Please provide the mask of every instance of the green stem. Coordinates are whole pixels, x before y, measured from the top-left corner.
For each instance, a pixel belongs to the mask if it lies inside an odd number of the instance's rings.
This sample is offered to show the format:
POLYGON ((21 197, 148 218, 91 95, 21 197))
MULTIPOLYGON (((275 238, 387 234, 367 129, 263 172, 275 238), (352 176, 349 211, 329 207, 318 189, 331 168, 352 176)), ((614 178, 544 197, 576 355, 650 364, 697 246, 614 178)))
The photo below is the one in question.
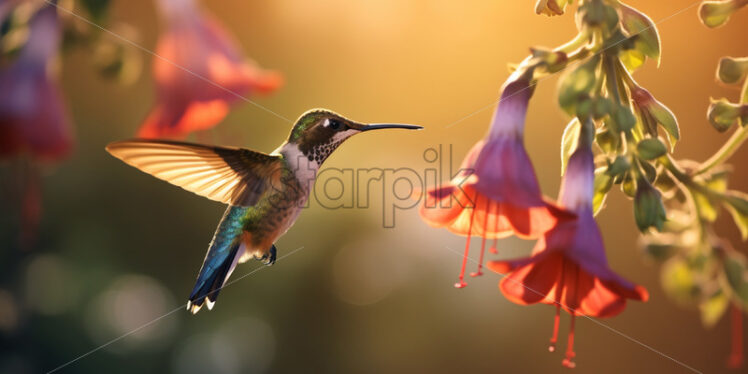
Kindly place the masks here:
POLYGON ((558 47, 553 50, 556 52, 563 52, 567 54, 567 55, 573 52, 589 42, 590 37, 589 33, 586 29, 579 32, 576 37, 565 44, 558 47))
POLYGON ((701 165, 696 174, 697 175, 705 173, 729 159, 740 147, 747 138, 748 140, 748 127, 739 127, 728 140, 713 156, 703 163, 701 165))

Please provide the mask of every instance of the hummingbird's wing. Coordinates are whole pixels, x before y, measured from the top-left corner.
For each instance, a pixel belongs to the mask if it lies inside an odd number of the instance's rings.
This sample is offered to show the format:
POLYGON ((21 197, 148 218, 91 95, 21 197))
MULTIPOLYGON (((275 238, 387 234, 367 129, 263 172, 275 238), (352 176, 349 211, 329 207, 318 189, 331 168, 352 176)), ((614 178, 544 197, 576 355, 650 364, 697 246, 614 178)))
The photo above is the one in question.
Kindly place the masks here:
POLYGON ((280 157, 240 148, 212 146, 165 140, 134 139, 110 143, 106 148, 107 151, 124 162, 158 178, 210 199, 237 206, 253 206, 265 192, 273 188, 279 188, 282 164, 280 157))

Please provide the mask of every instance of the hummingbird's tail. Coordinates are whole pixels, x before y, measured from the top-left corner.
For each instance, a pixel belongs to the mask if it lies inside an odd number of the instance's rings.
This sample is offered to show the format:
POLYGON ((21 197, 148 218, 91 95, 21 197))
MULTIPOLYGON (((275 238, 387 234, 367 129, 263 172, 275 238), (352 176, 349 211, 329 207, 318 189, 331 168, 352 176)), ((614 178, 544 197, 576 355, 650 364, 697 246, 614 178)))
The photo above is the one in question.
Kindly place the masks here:
POLYGON ((244 252, 244 248, 241 244, 242 226, 241 219, 245 214, 248 208, 235 206, 229 206, 224 215, 217 229, 198 275, 196 283, 189 297, 187 308, 193 314, 197 313, 203 305, 206 304, 211 310, 219 293, 244 252))

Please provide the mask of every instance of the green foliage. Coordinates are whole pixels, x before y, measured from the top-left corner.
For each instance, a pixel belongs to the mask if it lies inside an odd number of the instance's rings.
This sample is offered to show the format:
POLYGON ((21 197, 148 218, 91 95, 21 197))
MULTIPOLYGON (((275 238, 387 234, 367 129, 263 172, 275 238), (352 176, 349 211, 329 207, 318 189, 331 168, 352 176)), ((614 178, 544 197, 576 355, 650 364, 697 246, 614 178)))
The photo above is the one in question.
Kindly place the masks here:
POLYGON ((577 109, 581 103, 589 101, 590 99, 589 93, 595 86, 597 77, 596 73, 599 67, 601 60, 599 56, 594 56, 586 62, 580 65, 562 78, 559 89, 559 103, 562 109, 571 116, 577 116, 577 109))
POLYGON ((715 325, 724 314, 729 304, 729 298, 725 293, 719 290, 699 304, 699 309, 703 326, 710 327, 715 325))
POLYGON ((634 70, 643 64, 644 60, 644 56, 654 59, 659 67, 660 59, 660 40, 656 26, 650 18, 639 11, 620 2, 618 8, 620 15, 622 28, 628 36, 632 36, 634 40, 634 48, 623 51, 620 56, 622 60, 629 62, 627 66, 630 70, 634 70))
POLYGON ((581 128, 579 120, 575 117, 576 118, 572 119, 565 129, 562 136, 561 147, 561 175, 565 174, 566 167, 568 163, 568 159, 577 147, 578 140, 581 128))
POLYGON ((748 240, 748 195, 737 191, 731 191, 724 195, 724 206, 731 214, 736 225, 740 230, 743 240, 748 240))
POLYGON ((594 180, 594 184, 593 191, 594 189, 593 202, 593 211, 595 215, 599 213, 603 207, 608 193, 613 185, 613 177, 607 172, 606 168, 598 168, 595 172, 594 180))
POLYGON ((653 160, 662 156, 667 153, 667 149, 663 143, 659 139, 653 138, 641 140, 637 145, 637 153, 639 157, 645 160, 653 160))
POLYGON ((730 251, 724 260, 724 272, 728 286, 734 298, 742 304, 748 305, 748 271, 746 268, 746 261, 744 256, 738 252, 734 251, 730 251))

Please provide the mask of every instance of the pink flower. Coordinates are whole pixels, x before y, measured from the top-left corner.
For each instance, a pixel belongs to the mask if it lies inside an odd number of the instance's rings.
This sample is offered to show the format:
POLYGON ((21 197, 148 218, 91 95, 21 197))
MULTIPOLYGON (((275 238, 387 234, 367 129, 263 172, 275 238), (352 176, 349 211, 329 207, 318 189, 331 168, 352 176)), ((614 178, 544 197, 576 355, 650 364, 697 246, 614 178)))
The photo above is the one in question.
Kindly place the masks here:
POLYGON ((495 253, 495 240, 512 235, 527 238, 536 238, 552 228, 560 221, 573 218, 573 214, 562 211, 542 196, 534 170, 523 145, 523 130, 528 103, 534 88, 529 79, 519 73, 514 73, 505 86, 488 135, 474 146, 462 162, 462 173, 447 185, 429 189, 420 211, 422 218, 433 227, 445 227, 454 233, 468 236, 459 281, 455 286, 460 288, 465 286, 464 275, 471 235, 482 236, 482 246, 478 271, 470 275, 480 276, 486 239, 495 239, 491 250, 495 253))
POLYGON ((211 128, 223 119, 228 113, 230 105, 240 99, 239 95, 270 92, 281 86, 282 78, 278 72, 262 70, 254 61, 241 56, 232 37, 207 13, 199 9, 194 0, 160 0, 159 4, 167 24, 167 28, 158 41, 153 68, 157 89, 157 102, 138 132, 139 137, 182 137, 191 132, 211 128))
POLYGON ((566 357, 563 362, 565 366, 573 367, 574 317, 580 315, 603 318, 612 317, 623 311, 627 299, 646 301, 649 295, 644 288, 631 283, 619 276, 609 268, 602 239, 593 216, 592 206, 594 171, 593 156, 590 147, 590 142, 580 138, 580 146, 570 158, 560 193, 560 206, 577 214, 576 220, 561 223, 548 232, 537 244, 531 257, 517 260, 489 262, 487 266, 494 271, 507 274, 499 283, 500 290, 510 301, 524 306, 540 302, 557 306, 550 351, 555 350, 560 312, 561 307, 572 315, 566 357))
POLYGON ((29 38, 17 57, 8 67, 0 71, 0 157, 4 158, 23 153, 28 153, 34 158, 48 161, 61 159, 68 154, 73 142, 70 125, 57 86, 49 72, 48 65, 57 54, 60 38, 60 31, 54 7, 47 6, 38 11, 29 23, 30 31, 29 38))

